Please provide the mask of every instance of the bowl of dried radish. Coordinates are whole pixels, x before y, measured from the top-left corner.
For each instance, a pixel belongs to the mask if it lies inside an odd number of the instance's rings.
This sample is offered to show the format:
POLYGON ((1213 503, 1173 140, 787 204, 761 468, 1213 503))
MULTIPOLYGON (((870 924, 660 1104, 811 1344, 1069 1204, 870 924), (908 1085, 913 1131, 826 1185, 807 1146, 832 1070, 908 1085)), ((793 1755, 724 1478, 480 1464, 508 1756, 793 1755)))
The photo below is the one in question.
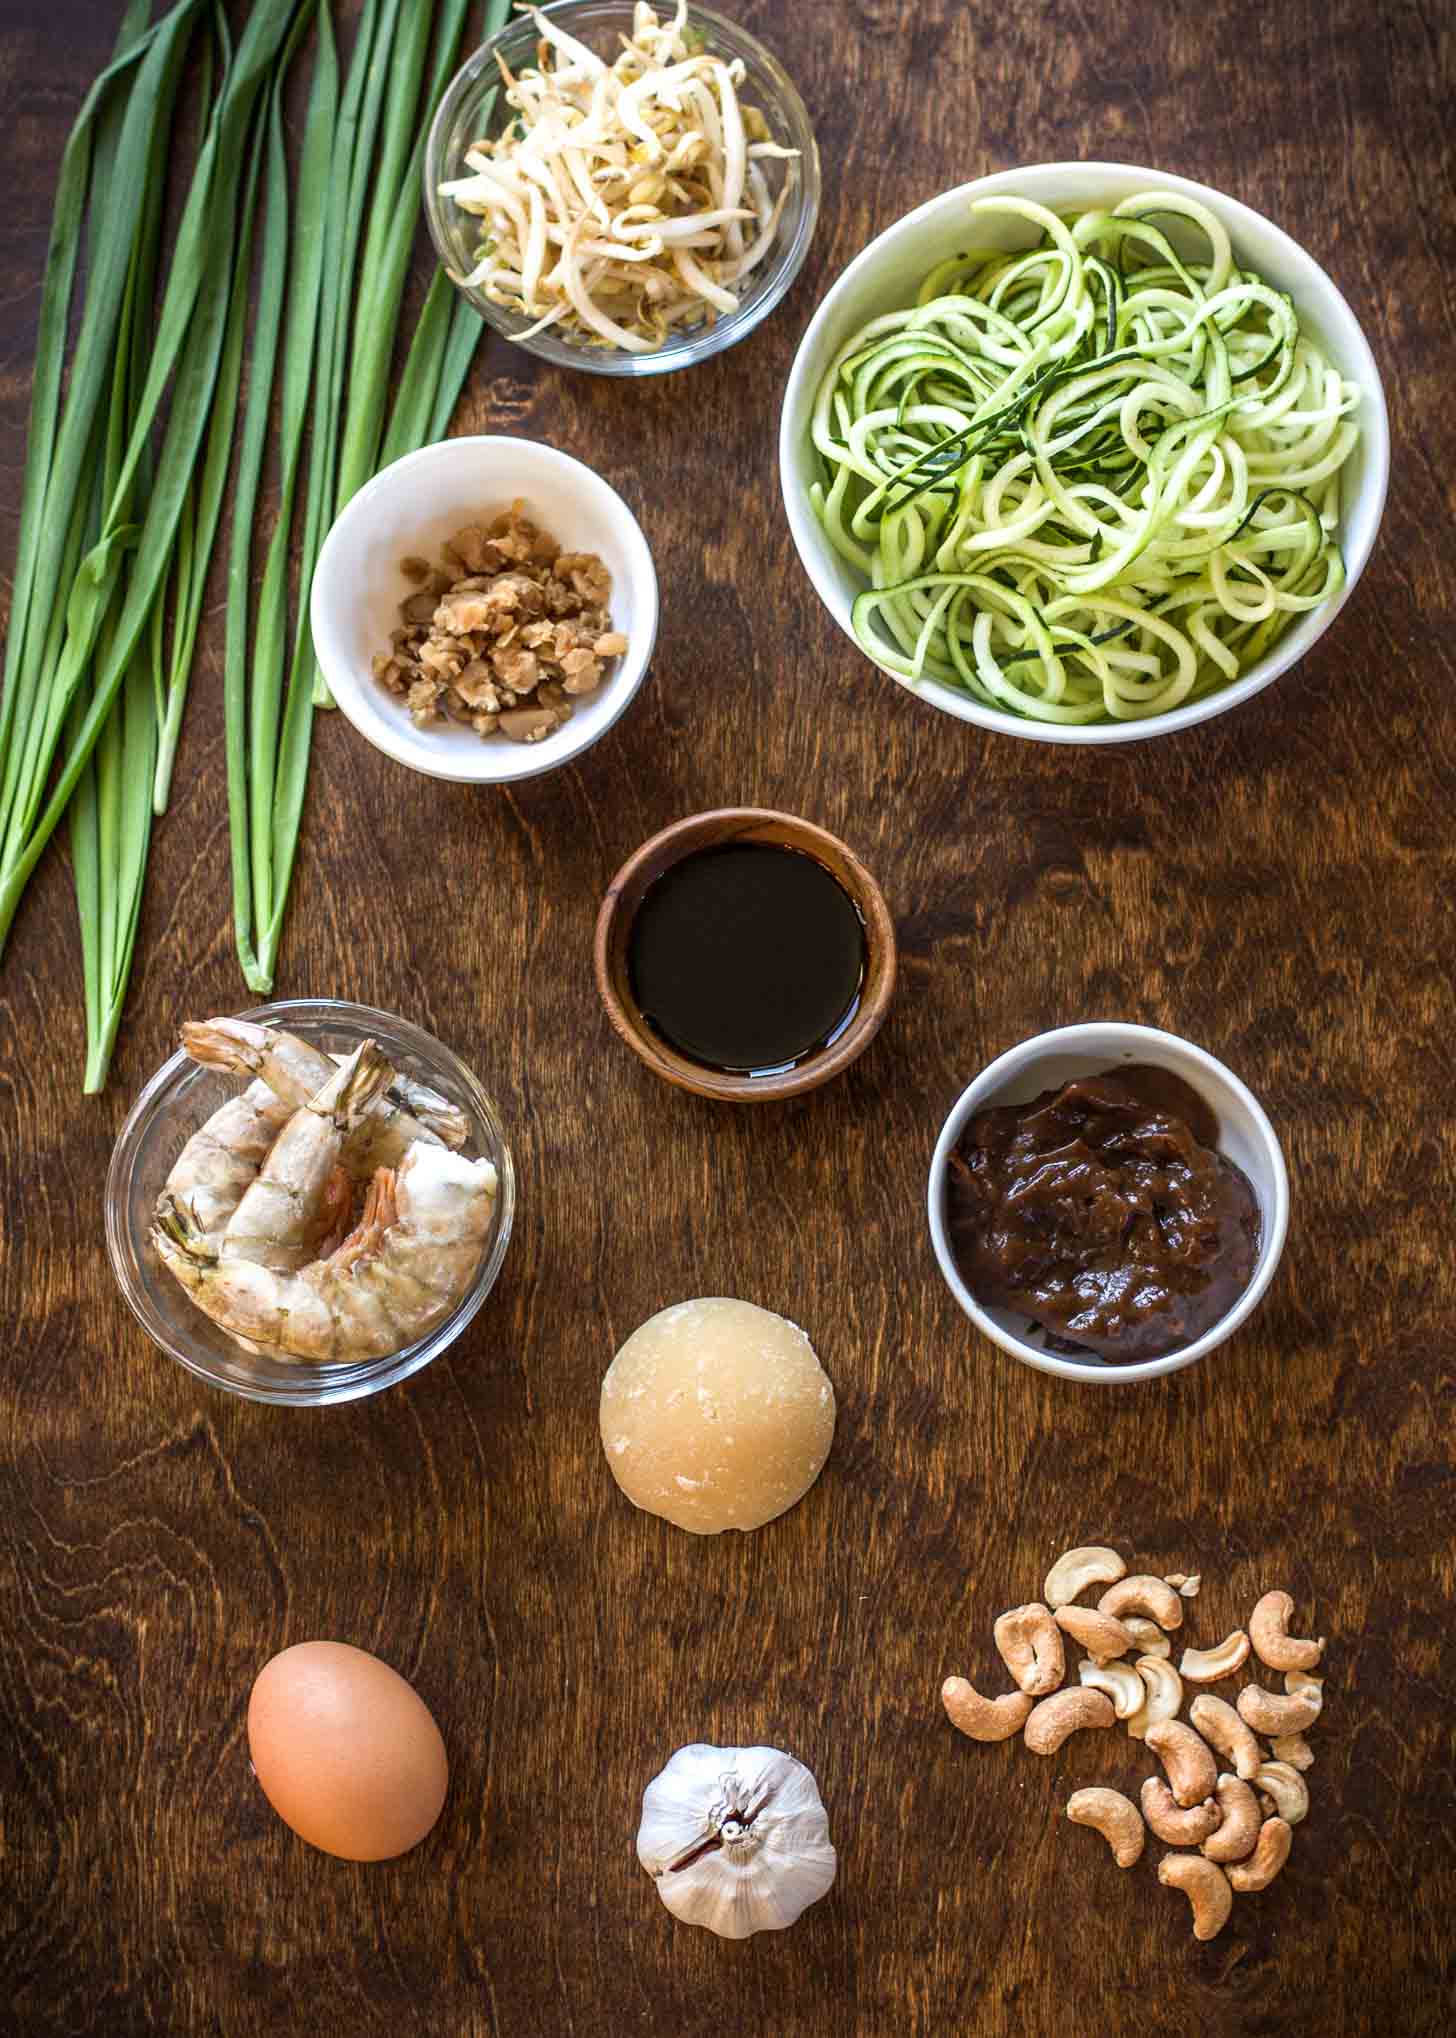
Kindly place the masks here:
POLYGON ((813 129, 801 97, 777 60, 743 29, 702 6, 666 6, 657 14, 628 0, 573 0, 512 19, 468 60, 442 98, 425 151, 423 202, 444 271, 486 321, 507 339, 559 365, 617 377, 662 374, 708 359, 750 334, 777 306, 803 265, 817 220, 821 173, 813 129), (566 132, 572 134, 571 175, 557 175, 566 132))
POLYGON ((578 760, 627 710, 647 675, 656 639, 659 608, 657 577, 646 538, 626 501, 604 478, 564 451, 524 438, 486 435, 449 438, 387 466, 348 502, 322 548, 311 591, 311 624, 318 661, 343 715, 368 742, 395 761, 428 776, 471 784, 509 784, 578 760))

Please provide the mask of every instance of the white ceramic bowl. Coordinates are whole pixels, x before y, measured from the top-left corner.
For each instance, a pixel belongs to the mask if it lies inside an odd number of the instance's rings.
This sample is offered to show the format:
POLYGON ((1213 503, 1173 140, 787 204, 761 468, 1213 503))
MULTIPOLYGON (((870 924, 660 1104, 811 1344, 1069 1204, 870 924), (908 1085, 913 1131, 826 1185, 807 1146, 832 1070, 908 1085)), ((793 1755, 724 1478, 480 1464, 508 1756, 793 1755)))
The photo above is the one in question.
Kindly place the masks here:
MULTIPOLYGON (((1124 743, 1167 734, 1219 715, 1249 699, 1295 664, 1330 626, 1360 577, 1374 544, 1383 511, 1389 475, 1389 426, 1382 384, 1370 347, 1345 299, 1316 260, 1271 221, 1238 201, 1188 179, 1137 166, 1075 162, 1027 166, 975 180, 931 200, 890 226, 854 259, 824 297, 800 344, 785 392, 780 426, 780 479, 793 542, 816 590, 840 628, 852 639, 851 607, 865 583, 833 549, 807 498, 820 466, 808 439, 814 398, 823 374, 844 343, 871 317, 910 304, 927 271, 966 242, 970 200, 998 194, 1022 195, 1053 209, 1114 205, 1141 190, 1166 188, 1196 199, 1217 213, 1231 234, 1236 255, 1293 298, 1298 315, 1344 376, 1361 386, 1361 437, 1343 472, 1342 548, 1347 569, 1344 590, 1319 609, 1297 617, 1276 645, 1231 683, 1203 699, 1147 720, 1074 726, 1044 723, 990 707, 938 681, 898 682, 936 708, 983 727, 1037 741, 1078 744, 1124 743)), ((976 219, 975 244, 1029 245, 1032 232, 1019 233, 1014 220, 976 219)), ((1175 225, 1165 222, 1175 243, 1183 239, 1175 225)))
POLYGON ((1241 1080, 1203 1049, 1161 1030, 1123 1023, 1090 1023, 1040 1034, 1001 1055, 968 1086, 946 1119, 935 1148, 929 1176, 928 1215, 935 1253, 948 1286, 966 1314, 985 1335, 1021 1362, 1061 1377, 1105 1385, 1154 1378, 1194 1363, 1232 1335, 1258 1305, 1278 1266, 1288 1227, 1288 1181, 1280 1145, 1266 1114, 1241 1080), (945 1223, 948 1160, 970 1117, 989 1106, 1026 1103, 1043 1091, 1079 1077, 1135 1063, 1165 1068, 1187 1081, 1211 1106, 1219 1125, 1218 1150, 1242 1169, 1255 1191, 1261 1214, 1261 1245, 1250 1284, 1223 1318, 1200 1338, 1166 1356, 1127 1365, 1080 1361, 1047 1351, 1027 1337, 1028 1319, 1014 1312, 983 1306, 968 1288, 956 1264, 945 1223))
POLYGON ((310 619, 318 662, 343 714, 374 747, 422 774, 460 782, 507 783, 538 775, 580 755, 601 737, 626 709, 644 679, 655 644, 659 595, 651 554, 635 516, 610 484, 573 457, 536 441, 494 435, 452 438, 405 456, 376 475, 350 501, 327 536, 314 576, 310 619), (466 524, 507 509, 519 496, 531 517, 567 549, 598 554, 612 573, 612 624, 629 638, 629 648, 596 692, 581 699, 571 720, 540 743, 525 745, 444 722, 417 729, 402 703, 373 677, 372 658, 388 648, 401 601, 412 591, 399 562, 413 554, 438 563, 442 544, 466 524))

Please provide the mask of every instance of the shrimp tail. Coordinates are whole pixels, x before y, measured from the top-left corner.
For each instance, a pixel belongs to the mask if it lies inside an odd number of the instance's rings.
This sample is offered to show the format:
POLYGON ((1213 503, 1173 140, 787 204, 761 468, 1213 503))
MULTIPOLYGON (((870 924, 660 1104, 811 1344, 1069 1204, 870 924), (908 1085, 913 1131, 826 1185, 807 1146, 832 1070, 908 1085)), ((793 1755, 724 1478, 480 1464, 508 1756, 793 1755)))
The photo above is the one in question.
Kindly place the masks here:
POLYGON ((396 1219, 395 1187, 396 1177, 394 1169, 379 1167, 372 1178, 359 1222, 352 1232, 343 1240, 331 1255, 320 1255, 321 1260, 327 1259, 330 1272, 335 1275, 344 1275, 360 1260, 377 1251, 384 1233, 396 1219))
POLYGON ((388 1167, 381 1167, 376 1170, 367 1196, 360 1227, 360 1232, 381 1233, 395 1222, 397 1213, 396 1194, 397 1171, 388 1167))
POLYGON ((177 1251, 199 1265, 216 1264, 218 1254, 199 1222, 194 1208, 188 1200, 165 1190, 157 1199, 154 1216, 153 1238, 161 1251, 164 1242, 172 1250, 162 1252, 169 1265, 174 1264, 172 1254, 177 1251))
POLYGON ((453 1150, 463 1147, 470 1135, 471 1125, 467 1114, 421 1081, 396 1072, 391 1093, 408 1113, 427 1131, 434 1134, 445 1146, 453 1150))
POLYGON ((394 1071, 372 1038, 362 1044, 351 1061, 341 1065, 338 1074, 309 1105, 312 1110, 325 1109, 339 1127, 347 1127, 359 1119, 374 1101, 386 1091, 393 1080, 394 1071))
POLYGON ((354 1193, 353 1181, 345 1168, 335 1166, 328 1177, 321 1201, 318 1223, 322 1228, 315 1250, 318 1258, 325 1259, 331 1256, 343 1242, 348 1231, 354 1193))
POLYGON ((224 1016, 201 1022, 185 1022, 181 1029, 181 1045, 190 1058, 204 1065, 223 1068, 235 1073, 267 1078, 271 1044, 268 1028, 256 1023, 224 1016))

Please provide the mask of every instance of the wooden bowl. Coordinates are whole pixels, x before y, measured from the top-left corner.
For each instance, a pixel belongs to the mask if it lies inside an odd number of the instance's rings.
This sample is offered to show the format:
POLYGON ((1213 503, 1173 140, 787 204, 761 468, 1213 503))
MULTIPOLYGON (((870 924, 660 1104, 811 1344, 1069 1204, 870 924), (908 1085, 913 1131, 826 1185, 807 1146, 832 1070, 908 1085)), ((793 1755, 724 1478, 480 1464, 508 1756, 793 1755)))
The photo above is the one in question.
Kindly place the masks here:
POLYGON ((894 990, 897 964, 894 923, 881 891, 867 869, 841 840, 813 824, 785 813, 755 808, 725 808, 688 817, 651 838, 626 861, 609 886, 598 917, 595 939, 595 968, 598 987, 615 1031, 656 1075, 697 1095, 728 1102, 786 1099, 815 1088, 837 1075, 861 1054, 883 1023, 894 990), (836 878, 857 906, 865 930, 866 966, 858 1007, 848 1026, 826 1047, 790 1071, 762 1076, 719 1072, 681 1055, 653 1029, 638 1005, 631 986, 628 959, 631 927, 647 890, 664 872, 691 853, 732 842, 786 846, 811 855, 836 878))

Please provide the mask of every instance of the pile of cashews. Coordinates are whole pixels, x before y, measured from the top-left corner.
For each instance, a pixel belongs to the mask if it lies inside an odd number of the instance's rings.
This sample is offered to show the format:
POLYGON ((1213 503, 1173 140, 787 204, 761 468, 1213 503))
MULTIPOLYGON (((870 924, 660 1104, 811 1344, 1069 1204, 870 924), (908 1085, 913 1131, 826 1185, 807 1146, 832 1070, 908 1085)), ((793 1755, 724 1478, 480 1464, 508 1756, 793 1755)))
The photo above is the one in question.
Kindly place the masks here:
POLYGON ((1050 1756, 1076 1731, 1111 1727, 1118 1719, 1158 1757, 1164 1771, 1141 1784, 1141 1810, 1118 1789, 1079 1788, 1065 1806, 1068 1819, 1102 1833, 1119 1868, 1131 1868, 1143 1855, 1147 1829, 1173 1849, 1158 1862, 1158 1881, 1189 1898, 1195 1939, 1212 1940, 1228 1922, 1235 1893, 1261 1892, 1275 1879, 1290 1855, 1293 1827, 1306 1816, 1310 1801, 1303 1773, 1315 1760, 1304 1735, 1322 1710, 1322 1680, 1314 1675, 1326 1643, 1290 1635, 1294 1601, 1284 1590, 1265 1592, 1247 1622, 1212 1649, 1186 1647, 1175 1669, 1170 1639, 1202 1582, 1197 1574, 1130 1575, 1121 1555, 1104 1545, 1066 1551, 1047 1573, 1042 1599, 1004 1612, 992 1627, 995 1645, 1018 1689, 993 1698, 983 1697, 965 1677, 947 1677, 941 1696, 951 1723, 974 1741, 1004 1741, 1020 1731, 1031 1752, 1050 1756), (1233 1704, 1207 1691, 1193 1697, 1187 1722, 1179 1719, 1186 1685, 1209 1685, 1238 1674, 1252 1651, 1263 1667, 1284 1675, 1283 1695, 1249 1682, 1233 1704), (1077 1663, 1077 1684, 1064 1687, 1067 1636, 1087 1653, 1077 1663), (1091 1587, 1105 1586, 1094 1608, 1076 1603, 1091 1587), (1216 1756, 1232 1766, 1221 1773, 1216 1756))

